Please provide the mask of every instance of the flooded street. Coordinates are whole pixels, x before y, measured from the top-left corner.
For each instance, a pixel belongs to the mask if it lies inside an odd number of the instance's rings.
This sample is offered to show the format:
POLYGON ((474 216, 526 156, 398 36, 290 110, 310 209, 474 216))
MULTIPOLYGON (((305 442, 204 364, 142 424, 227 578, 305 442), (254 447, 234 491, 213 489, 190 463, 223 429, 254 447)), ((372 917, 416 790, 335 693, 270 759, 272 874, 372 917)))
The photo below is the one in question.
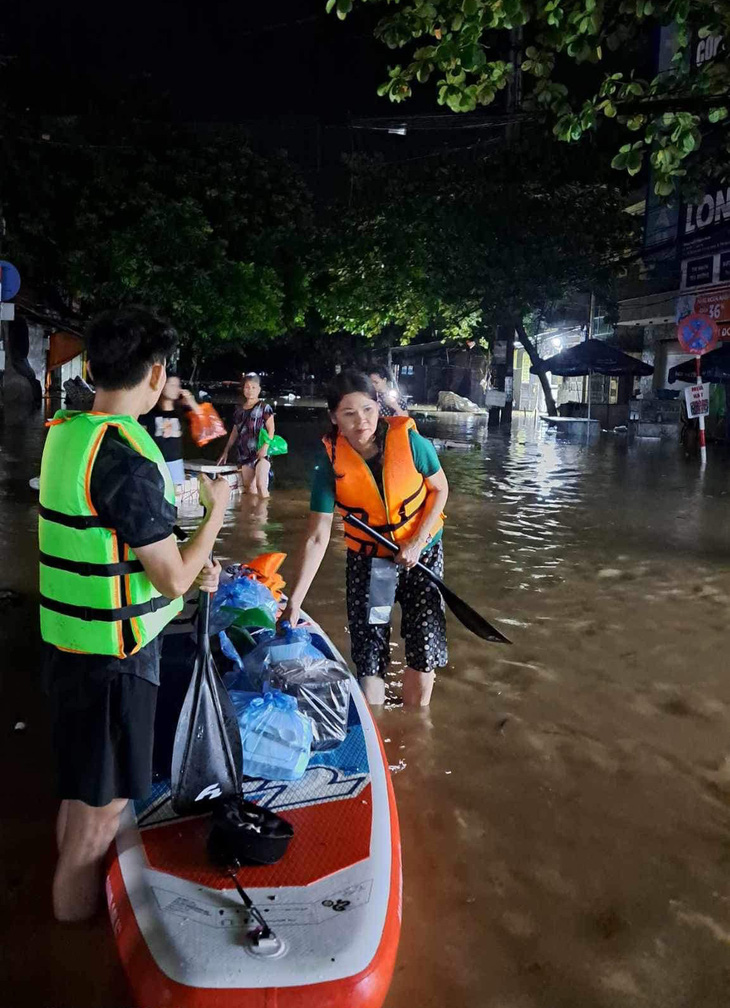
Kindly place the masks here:
MULTIPOLYGON (((445 535, 446 583, 513 639, 513 647, 484 644, 449 617, 450 664, 438 679, 431 710, 413 713, 397 706, 401 644, 394 646, 388 704, 378 720, 392 768, 401 824, 404 865, 404 918, 400 951, 387 1008, 634 1008, 726 1008, 730 977, 730 681, 728 665, 730 459, 712 454, 705 474, 672 443, 628 440, 620 435, 570 439, 531 420, 516 419, 510 434, 486 430, 483 419, 457 416, 419 420, 421 433, 447 441, 471 443, 471 450, 443 449, 442 460, 451 484, 445 535)), ((6 426, 0 436, 0 587, 19 591, 20 603, 0 609, 3 798, 0 837, 3 916, 2 1004, 20 1008, 130 1008, 107 919, 74 928, 52 924, 49 895, 53 855, 53 773, 37 660, 35 493, 27 483, 37 473, 42 434, 40 422, 29 429, 6 426)), ((304 529, 308 504, 307 473, 322 425, 316 413, 281 410, 278 430, 290 441, 290 456, 278 460, 270 502, 238 501, 219 545, 219 555, 238 561, 271 549, 293 553, 304 529)), ((338 530, 306 606, 345 651, 344 547, 338 530)))

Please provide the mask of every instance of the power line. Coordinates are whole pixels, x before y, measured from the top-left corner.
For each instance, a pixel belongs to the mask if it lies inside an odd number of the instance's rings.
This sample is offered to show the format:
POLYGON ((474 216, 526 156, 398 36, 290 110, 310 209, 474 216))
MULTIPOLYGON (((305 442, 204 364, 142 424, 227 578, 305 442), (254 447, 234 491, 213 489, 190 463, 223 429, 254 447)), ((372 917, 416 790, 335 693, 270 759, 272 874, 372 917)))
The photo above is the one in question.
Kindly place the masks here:
POLYGON ((517 114, 462 122, 454 116, 416 116, 412 117, 356 119, 351 122, 351 128, 377 132, 393 132, 399 129, 418 131, 451 131, 481 129, 495 129, 534 119, 534 116, 527 114, 517 114))
POLYGON ((501 143, 501 138, 494 138, 477 141, 476 143, 455 148, 450 148, 412 157, 400 159, 393 159, 386 162, 389 165, 395 165, 432 158, 452 156, 459 153, 476 149, 494 146, 501 143))

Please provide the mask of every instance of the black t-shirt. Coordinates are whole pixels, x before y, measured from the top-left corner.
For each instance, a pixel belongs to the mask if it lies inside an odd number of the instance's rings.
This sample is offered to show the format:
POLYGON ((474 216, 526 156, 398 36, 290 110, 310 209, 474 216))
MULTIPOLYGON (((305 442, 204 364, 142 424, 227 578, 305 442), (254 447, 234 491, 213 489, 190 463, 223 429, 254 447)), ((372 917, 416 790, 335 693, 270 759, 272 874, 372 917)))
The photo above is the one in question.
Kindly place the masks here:
POLYGON ((167 538, 173 531, 176 520, 176 508, 164 498, 164 481, 157 465, 139 454, 111 427, 104 437, 91 473, 90 488, 91 500, 99 515, 110 528, 114 528, 122 541, 132 548, 149 545, 167 538))
POLYGON ((148 431, 160 449, 166 462, 171 462, 183 459, 181 410, 175 407, 166 411, 156 406, 148 413, 140 416, 139 421, 148 431))
MULTIPOLYGON (((177 510, 164 497, 164 481, 157 465, 138 453, 111 427, 104 436, 91 473, 90 494, 92 503, 105 524, 116 530, 121 540, 132 548, 146 546, 165 539, 173 533, 177 510)), ((155 684, 159 683, 159 641, 155 640, 137 652, 123 659, 110 656, 74 654, 51 647, 47 649, 47 674, 57 680, 78 675, 88 676, 92 664, 94 676, 100 679, 111 679, 122 673, 133 674, 155 684)), ((131 646, 134 641, 124 641, 131 646)))

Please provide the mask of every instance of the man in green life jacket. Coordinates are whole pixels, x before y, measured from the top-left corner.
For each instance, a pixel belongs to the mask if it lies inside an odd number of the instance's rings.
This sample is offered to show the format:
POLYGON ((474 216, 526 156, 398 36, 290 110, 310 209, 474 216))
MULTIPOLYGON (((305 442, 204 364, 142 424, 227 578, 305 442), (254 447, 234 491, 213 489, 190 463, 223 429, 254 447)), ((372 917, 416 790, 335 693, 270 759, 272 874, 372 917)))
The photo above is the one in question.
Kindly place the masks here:
POLYGON ((177 343, 175 330, 144 309, 130 308, 103 314, 90 325, 86 343, 88 364, 97 389, 92 412, 60 411, 50 423, 41 467, 39 520, 41 632, 45 645, 45 677, 50 698, 61 802, 57 825, 58 861, 53 884, 53 911, 60 921, 84 920, 96 911, 100 898, 103 860, 127 801, 144 797, 150 790, 154 717, 159 671, 161 630, 182 608, 182 596, 195 584, 209 592, 217 589, 220 566, 208 560, 224 517, 230 491, 227 483, 201 477, 200 496, 207 514, 194 534, 179 548, 173 530, 176 516, 174 491, 163 455, 137 419, 155 405, 166 380, 166 364, 177 343))

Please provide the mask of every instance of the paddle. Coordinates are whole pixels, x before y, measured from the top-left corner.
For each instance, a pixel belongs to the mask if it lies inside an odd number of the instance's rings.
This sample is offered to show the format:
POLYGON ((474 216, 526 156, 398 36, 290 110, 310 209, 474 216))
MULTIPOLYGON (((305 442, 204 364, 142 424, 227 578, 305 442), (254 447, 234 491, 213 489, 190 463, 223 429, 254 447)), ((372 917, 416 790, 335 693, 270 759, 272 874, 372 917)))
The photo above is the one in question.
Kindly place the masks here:
POLYGON ((171 779, 172 807, 180 815, 207 812, 211 801, 217 798, 240 794, 242 782, 242 748, 236 712, 226 689, 219 677, 210 651, 209 628, 210 594, 202 590, 199 594, 199 612, 197 628, 197 654, 189 687, 180 713, 174 741, 171 779))
MULTIPOLYGON (((425 574, 437 587, 445 603, 461 623, 474 634, 487 641, 510 644, 512 642, 494 627, 482 616, 446 586, 436 574, 419 561, 414 566, 425 574)), ((365 532, 379 544, 394 554, 398 553, 399 547, 393 542, 371 528, 365 523, 353 515, 345 515, 343 520, 361 531, 365 532)))

